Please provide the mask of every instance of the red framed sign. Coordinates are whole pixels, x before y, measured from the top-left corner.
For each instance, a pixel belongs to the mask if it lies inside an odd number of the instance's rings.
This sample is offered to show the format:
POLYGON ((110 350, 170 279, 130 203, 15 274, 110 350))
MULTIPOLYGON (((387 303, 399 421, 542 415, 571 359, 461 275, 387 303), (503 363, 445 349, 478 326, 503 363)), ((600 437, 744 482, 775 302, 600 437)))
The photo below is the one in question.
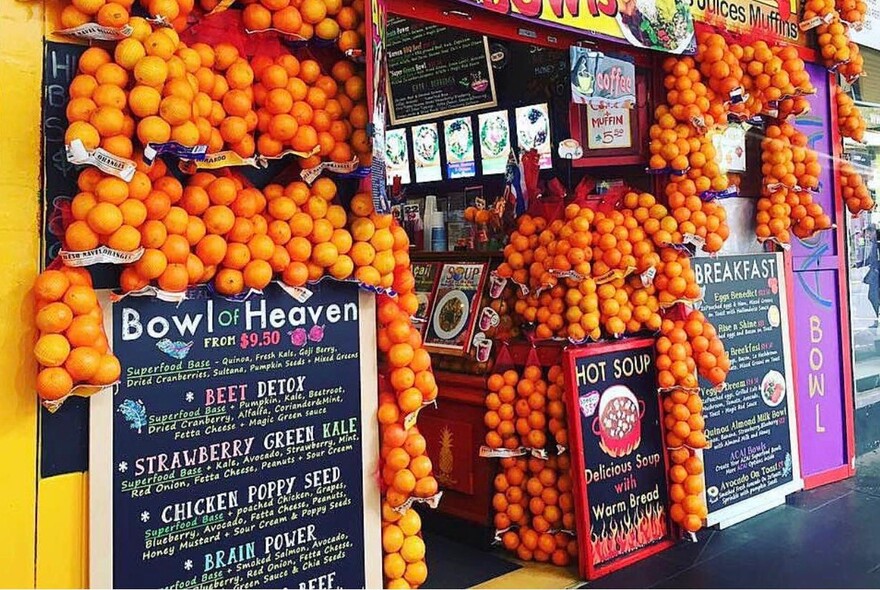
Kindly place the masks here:
POLYGON ((668 516, 667 469, 661 422, 661 405, 657 390, 653 338, 642 338, 607 344, 599 344, 565 350, 564 360, 572 460, 581 575, 590 580, 612 572, 672 546, 671 527, 668 516))

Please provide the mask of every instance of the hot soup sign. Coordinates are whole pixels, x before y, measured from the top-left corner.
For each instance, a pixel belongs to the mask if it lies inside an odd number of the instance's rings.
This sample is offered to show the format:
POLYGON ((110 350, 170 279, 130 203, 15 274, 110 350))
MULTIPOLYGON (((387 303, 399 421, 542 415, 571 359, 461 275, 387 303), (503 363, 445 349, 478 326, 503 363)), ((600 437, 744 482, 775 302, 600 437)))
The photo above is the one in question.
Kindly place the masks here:
POLYGON ((590 345, 566 351, 567 406, 577 410, 569 412, 569 423, 572 434, 572 455, 576 509, 578 521, 581 572, 588 580, 604 575, 671 546, 667 508, 667 486, 659 403, 655 382, 656 373, 652 339, 638 339, 611 344, 590 345))

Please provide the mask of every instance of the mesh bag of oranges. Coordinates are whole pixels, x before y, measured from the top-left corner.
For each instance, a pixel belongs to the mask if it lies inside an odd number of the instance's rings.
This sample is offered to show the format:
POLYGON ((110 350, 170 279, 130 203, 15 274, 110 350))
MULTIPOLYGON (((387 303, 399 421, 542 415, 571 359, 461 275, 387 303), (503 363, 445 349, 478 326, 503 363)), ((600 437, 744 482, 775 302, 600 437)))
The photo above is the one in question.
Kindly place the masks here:
POLYGON ((39 365, 35 388, 42 404, 51 411, 57 410, 69 395, 89 396, 118 381, 121 370, 119 361, 110 350, 103 326, 103 314, 88 273, 85 269, 63 267, 47 270, 38 276, 34 284, 35 308, 35 324, 40 334, 34 346, 34 355, 39 365))

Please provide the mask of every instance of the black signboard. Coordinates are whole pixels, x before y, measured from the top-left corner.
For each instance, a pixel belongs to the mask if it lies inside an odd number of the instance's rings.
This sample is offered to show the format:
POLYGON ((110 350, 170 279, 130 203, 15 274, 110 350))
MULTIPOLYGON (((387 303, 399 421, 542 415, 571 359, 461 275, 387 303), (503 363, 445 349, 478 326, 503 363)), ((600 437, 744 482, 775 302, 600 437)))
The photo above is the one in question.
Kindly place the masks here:
POLYGON ((704 287, 704 298, 701 310, 716 329, 730 357, 731 367, 725 387, 718 392, 707 382, 700 380, 707 437, 712 446, 703 452, 709 524, 728 521, 738 512, 754 512, 762 502, 768 507, 775 505, 767 497, 762 501, 757 497, 767 493, 781 498, 792 490, 787 488, 799 479, 796 456, 796 437, 789 355, 786 296, 781 254, 769 253, 755 255, 692 259, 697 282, 704 287), (751 498, 756 500, 747 506, 735 507, 751 498))
POLYGON ((113 347, 125 370, 116 395, 94 398, 92 420, 92 582, 100 587, 135 588, 188 587, 248 588, 358 588, 376 585, 381 555, 371 531, 379 527, 378 489, 372 476, 378 456, 375 429, 375 388, 362 384, 362 374, 375 370, 375 356, 360 344, 371 321, 373 305, 359 304, 359 292, 354 285, 323 281, 303 304, 273 282, 262 295, 238 302, 209 296, 206 289, 179 304, 148 297, 127 297, 113 305, 113 347))
POLYGON ((639 339, 610 344, 599 344, 568 350, 565 355, 566 397, 571 430, 573 471, 580 551, 580 571, 586 578, 593 579, 671 546, 667 510, 667 490, 666 465, 656 381, 653 339, 639 339))
POLYGON ((391 123, 396 125, 497 106, 494 78, 490 60, 488 40, 483 36, 470 34, 454 29, 389 15, 386 36, 388 71, 388 88, 391 123))

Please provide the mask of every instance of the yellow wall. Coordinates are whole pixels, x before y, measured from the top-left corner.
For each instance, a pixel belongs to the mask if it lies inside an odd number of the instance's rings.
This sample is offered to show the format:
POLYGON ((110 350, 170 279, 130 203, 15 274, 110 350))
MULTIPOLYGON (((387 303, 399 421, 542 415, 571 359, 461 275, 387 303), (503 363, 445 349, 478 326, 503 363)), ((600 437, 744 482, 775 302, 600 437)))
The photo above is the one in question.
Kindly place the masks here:
POLYGON ((0 470, 2 477, 0 503, 0 588, 87 587, 87 478, 85 473, 66 474, 40 481, 38 459, 38 406, 34 391, 36 368, 30 351, 34 340, 33 313, 29 289, 40 267, 40 129, 44 6, 43 1, 0 0, 0 155, 0 327, 0 373, 3 377, 0 398, 0 470))
POLYGON ((35 579, 35 521, 37 486, 37 403, 33 392, 36 368, 30 352, 33 341, 32 305, 29 296, 29 288, 38 271, 39 257, 39 189, 40 137, 37 131, 40 125, 41 57, 43 26, 42 3, 0 0, 0 130, 0 253, 0 373, 3 377, 3 386, 0 390, 0 470, 3 475, 3 489, 0 495, 0 587, 33 587, 35 579))

